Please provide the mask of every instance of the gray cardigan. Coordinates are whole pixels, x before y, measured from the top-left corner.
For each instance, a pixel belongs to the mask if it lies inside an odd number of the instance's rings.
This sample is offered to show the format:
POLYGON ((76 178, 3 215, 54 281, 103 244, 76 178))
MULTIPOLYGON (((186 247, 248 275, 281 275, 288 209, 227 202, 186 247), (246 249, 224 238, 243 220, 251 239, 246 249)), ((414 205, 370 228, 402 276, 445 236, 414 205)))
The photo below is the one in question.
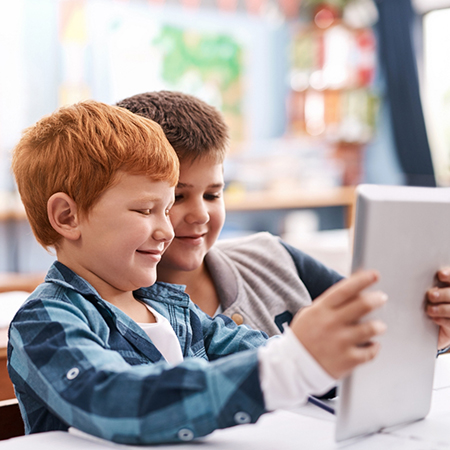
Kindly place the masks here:
POLYGON ((311 301, 342 277, 309 256, 283 242, 280 238, 267 233, 258 233, 243 238, 220 240, 213 246, 206 256, 205 262, 216 286, 223 313, 239 323, 249 324, 252 328, 265 331, 270 336, 282 333, 284 327, 301 307, 309 305, 311 301))

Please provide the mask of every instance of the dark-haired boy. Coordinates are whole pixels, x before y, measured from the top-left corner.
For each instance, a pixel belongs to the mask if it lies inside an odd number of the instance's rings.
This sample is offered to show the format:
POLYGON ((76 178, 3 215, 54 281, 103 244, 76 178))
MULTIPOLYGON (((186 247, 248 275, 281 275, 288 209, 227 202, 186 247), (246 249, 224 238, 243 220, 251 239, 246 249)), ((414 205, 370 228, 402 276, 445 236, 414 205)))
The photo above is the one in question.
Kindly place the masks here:
MULTIPOLYGON (((161 91, 138 94, 120 101, 118 105, 159 123, 180 160, 180 178, 175 191, 175 202, 170 214, 175 234, 174 240, 158 265, 158 280, 186 285, 186 291, 197 305, 211 316, 221 312, 237 321, 267 332, 270 336, 280 334, 300 308, 308 305, 342 277, 309 256, 268 233, 259 233, 247 237, 216 242, 225 220, 225 209, 223 199, 223 163, 228 146, 228 129, 223 117, 216 109, 195 97, 181 92, 161 91)), ((443 269, 436 274, 445 287, 432 289, 427 293, 429 304, 426 312, 440 327, 439 349, 447 347, 450 341, 450 268, 443 269)))

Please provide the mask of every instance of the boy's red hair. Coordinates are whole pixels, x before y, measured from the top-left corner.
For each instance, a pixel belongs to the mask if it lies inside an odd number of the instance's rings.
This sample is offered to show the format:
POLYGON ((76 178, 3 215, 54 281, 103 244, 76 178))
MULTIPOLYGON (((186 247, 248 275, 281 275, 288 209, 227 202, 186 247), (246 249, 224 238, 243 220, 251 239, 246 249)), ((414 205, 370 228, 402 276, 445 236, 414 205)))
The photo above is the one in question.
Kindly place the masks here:
POLYGON ((115 175, 119 170, 138 175, 147 175, 156 181, 166 181, 175 186, 178 180, 179 166, 177 155, 167 140, 160 126, 154 122, 134 114, 124 109, 91 100, 61 108, 25 130, 23 136, 13 152, 12 167, 23 203, 33 231, 37 239, 45 248, 56 245, 61 237, 52 227, 47 216, 47 201, 55 192, 64 192, 75 201, 81 214, 87 214, 101 194, 114 183, 115 175))

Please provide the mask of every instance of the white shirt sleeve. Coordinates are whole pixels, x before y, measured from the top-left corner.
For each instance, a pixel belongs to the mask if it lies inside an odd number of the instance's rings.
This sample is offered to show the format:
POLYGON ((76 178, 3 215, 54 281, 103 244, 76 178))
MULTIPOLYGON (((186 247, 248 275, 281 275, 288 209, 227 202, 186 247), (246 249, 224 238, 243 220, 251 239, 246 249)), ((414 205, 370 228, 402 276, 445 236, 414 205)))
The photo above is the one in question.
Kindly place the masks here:
POLYGON ((258 352, 261 384, 267 410, 286 409, 294 408, 306 403, 309 395, 320 395, 325 393, 335 386, 337 381, 326 372, 304 347, 294 334, 291 329, 287 328, 281 337, 269 340, 266 346, 260 348, 258 352))

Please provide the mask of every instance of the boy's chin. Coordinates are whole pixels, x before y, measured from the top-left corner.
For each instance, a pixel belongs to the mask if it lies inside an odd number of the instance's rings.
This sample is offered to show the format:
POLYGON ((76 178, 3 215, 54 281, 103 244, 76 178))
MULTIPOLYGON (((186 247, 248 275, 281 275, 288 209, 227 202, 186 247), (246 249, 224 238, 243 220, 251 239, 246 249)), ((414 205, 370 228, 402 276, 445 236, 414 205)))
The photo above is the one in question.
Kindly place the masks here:
POLYGON ((200 267, 203 262, 203 258, 191 258, 187 260, 170 260, 170 258, 163 259, 159 266, 162 270, 169 272, 190 272, 194 271, 200 267))
POLYGON ((147 276, 142 278, 139 288, 148 287, 152 286, 157 280, 156 271, 151 276, 147 276))

